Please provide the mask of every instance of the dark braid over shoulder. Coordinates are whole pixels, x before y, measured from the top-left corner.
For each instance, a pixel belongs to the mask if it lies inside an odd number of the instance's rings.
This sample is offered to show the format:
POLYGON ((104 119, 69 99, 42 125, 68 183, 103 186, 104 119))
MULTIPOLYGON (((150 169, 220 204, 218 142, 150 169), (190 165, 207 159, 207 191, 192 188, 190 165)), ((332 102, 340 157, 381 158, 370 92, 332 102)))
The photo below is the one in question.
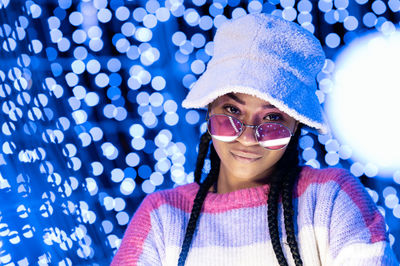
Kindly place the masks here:
POLYGON ((201 137, 200 140, 199 149, 197 158, 196 162, 196 166, 194 174, 194 179, 196 183, 200 184, 201 177, 205 160, 206 157, 208 152, 209 146, 210 140, 211 142, 211 136, 207 133, 209 132, 205 132, 201 137))
POLYGON ((301 131, 299 127, 291 140, 284 155, 277 164, 277 169, 274 174, 273 179, 275 181, 271 186, 268 198, 268 223, 271 239, 275 254, 280 265, 288 265, 283 253, 280 242, 278 224, 278 204, 280 191, 282 191, 282 202, 284 213, 284 221, 287 238, 287 242, 289 246, 296 265, 303 265, 300 255, 294 229, 294 213, 292 199, 293 201, 293 186, 299 175, 301 170, 299 163, 298 143, 301 131))
POLYGON ((272 183, 270 189, 268 196, 268 212, 267 210, 268 218, 268 224, 271 241, 276 257, 280 266, 288 265, 283 252, 280 241, 278 225, 278 210, 279 192, 281 187, 281 183, 272 183))
MULTIPOLYGON (((199 190, 196 195, 190 216, 182 246, 181 252, 179 257, 178 264, 179 266, 183 266, 185 263, 192 240, 196 227, 203 204, 209 189, 217 180, 219 172, 220 160, 213 146, 211 145, 210 157, 211 163, 211 170, 206 178, 200 186, 199 190)), ((202 135, 199 149, 199 153, 196 165, 195 178, 198 182, 200 181, 201 173, 204 163, 205 158, 207 154, 210 140, 207 140, 205 136, 208 132, 202 135)))

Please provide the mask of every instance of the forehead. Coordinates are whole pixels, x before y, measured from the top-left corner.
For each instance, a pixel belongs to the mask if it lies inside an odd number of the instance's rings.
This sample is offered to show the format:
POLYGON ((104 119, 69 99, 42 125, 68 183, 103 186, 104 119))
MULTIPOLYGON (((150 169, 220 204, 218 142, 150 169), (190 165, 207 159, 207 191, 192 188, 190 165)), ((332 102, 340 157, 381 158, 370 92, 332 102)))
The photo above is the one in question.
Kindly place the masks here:
POLYGON ((220 96, 210 105, 213 107, 226 102, 234 102, 245 106, 250 108, 253 107, 273 108, 277 108, 276 107, 267 101, 264 100, 252 95, 241 93, 231 93, 220 96))

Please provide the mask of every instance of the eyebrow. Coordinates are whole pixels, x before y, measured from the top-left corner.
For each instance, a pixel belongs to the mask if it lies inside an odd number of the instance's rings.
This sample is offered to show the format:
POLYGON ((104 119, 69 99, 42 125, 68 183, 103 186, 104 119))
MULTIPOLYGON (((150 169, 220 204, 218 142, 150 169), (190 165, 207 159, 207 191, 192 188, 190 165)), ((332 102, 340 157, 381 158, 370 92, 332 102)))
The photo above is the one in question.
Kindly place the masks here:
MULTIPOLYGON (((232 93, 228 93, 227 96, 233 100, 239 103, 240 104, 244 105, 247 103, 241 99, 234 94, 232 93)), ((278 108, 273 105, 271 104, 266 104, 262 106, 264 107, 263 108, 273 109, 278 108)))

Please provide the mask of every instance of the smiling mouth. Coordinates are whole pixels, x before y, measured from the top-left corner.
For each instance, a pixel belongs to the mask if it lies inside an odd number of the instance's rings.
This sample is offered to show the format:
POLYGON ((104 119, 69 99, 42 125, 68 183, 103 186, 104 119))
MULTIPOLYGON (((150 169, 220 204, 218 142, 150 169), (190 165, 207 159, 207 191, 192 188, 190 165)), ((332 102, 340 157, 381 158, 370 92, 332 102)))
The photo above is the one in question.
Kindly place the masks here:
POLYGON ((256 161, 260 159, 261 157, 261 156, 254 154, 250 154, 235 152, 230 152, 231 154, 235 159, 239 161, 248 163, 256 161))

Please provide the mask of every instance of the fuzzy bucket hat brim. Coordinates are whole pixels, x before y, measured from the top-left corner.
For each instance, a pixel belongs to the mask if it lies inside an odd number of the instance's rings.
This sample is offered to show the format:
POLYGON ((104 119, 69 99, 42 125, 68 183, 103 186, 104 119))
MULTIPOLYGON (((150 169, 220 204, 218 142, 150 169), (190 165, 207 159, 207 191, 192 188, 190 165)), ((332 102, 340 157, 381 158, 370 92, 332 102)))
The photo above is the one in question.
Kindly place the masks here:
POLYGON ((205 107, 219 97, 228 93, 244 93, 252 95, 269 102, 293 118, 309 127, 317 130, 321 133, 326 133, 328 128, 323 118, 323 113, 318 98, 315 93, 317 88, 316 81, 316 75, 322 68, 326 57, 319 42, 310 32, 296 24, 275 16, 263 14, 250 14, 225 23, 218 29, 214 38, 214 52, 205 72, 193 85, 182 106, 186 108, 201 108, 205 107))

